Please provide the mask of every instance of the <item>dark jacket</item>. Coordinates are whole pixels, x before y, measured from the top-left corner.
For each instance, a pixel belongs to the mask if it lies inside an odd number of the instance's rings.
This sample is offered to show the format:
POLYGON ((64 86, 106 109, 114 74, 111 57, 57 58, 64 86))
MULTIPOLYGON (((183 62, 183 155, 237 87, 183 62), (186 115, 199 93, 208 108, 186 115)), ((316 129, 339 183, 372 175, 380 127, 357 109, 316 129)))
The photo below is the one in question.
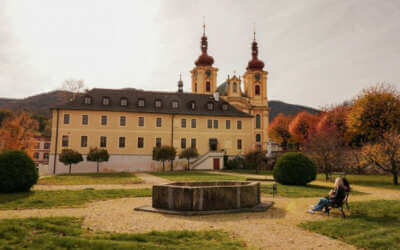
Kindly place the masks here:
POLYGON ((339 202, 343 201, 343 200, 345 197, 346 196, 346 192, 344 188, 340 186, 338 188, 334 190, 333 194, 329 197, 329 200, 333 202, 339 202))

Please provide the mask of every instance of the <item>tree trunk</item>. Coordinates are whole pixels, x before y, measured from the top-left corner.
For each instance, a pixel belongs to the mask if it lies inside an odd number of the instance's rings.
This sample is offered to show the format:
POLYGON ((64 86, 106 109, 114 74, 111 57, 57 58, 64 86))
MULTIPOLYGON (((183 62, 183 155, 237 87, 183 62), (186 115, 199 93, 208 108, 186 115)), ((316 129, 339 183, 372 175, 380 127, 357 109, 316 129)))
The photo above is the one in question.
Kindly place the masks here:
POLYGON ((99 173, 99 162, 97 162, 97 173, 99 173))
POLYGON ((394 185, 398 185, 398 172, 394 172, 393 175, 393 183, 394 185))
POLYGON ((190 171, 190 163, 189 159, 187 160, 188 162, 187 170, 190 171))
POLYGON ((171 166, 170 171, 173 171, 173 161, 171 159, 171 166))
POLYGON ((69 174, 71 174, 71 165, 73 164, 70 164, 69 167, 69 174))
POLYGON ((165 168, 164 161, 162 161, 163 173, 165 170, 165 168))
POLYGON ((327 171, 325 171, 325 174, 326 182, 329 181, 329 172, 327 171))

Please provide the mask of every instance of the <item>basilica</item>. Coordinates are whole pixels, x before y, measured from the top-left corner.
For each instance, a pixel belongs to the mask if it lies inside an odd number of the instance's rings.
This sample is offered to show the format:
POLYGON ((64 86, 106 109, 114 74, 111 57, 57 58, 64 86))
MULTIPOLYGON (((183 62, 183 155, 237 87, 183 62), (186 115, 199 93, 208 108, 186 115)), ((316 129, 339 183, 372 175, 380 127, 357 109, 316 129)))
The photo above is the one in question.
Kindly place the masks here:
MULTIPOLYGON (((255 36, 251 44, 251 57, 243 77, 234 75, 221 84, 217 84, 218 69, 214 65, 214 58, 208 54, 208 42, 204 25, 201 40, 201 53, 195 62, 195 66, 191 71, 191 93, 184 92, 182 80, 178 80, 178 90, 173 92, 149 91, 132 88, 124 89, 104 89, 94 88, 78 96, 69 102, 52 108, 52 132, 49 165, 54 174, 67 172, 67 167, 59 162, 59 155, 63 149, 73 149, 86 156, 90 148, 105 148, 110 154, 109 161, 101 164, 104 171, 158 171, 161 165, 152 159, 153 148, 168 145, 175 147, 178 153, 189 147, 196 148, 200 155, 191 165, 194 169, 223 169, 223 155, 232 157, 256 150, 266 150, 269 139, 267 130, 268 126, 267 72, 264 68, 264 63, 258 57, 258 46, 255 36)), ((75 166, 73 172, 91 172, 96 170, 95 163, 84 161, 75 166)), ((176 159, 175 168, 184 168, 187 161, 176 159)))

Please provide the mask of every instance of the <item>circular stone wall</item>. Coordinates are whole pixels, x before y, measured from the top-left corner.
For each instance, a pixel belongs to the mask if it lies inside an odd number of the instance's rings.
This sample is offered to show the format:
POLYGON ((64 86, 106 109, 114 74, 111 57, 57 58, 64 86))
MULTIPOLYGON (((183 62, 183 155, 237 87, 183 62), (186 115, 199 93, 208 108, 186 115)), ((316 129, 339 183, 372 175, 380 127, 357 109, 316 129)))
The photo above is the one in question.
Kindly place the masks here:
POLYGON ((162 185, 154 185, 152 191, 152 204, 153 208, 162 209, 181 211, 198 211, 221 210, 225 210, 245 208, 251 208, 260 204, 260 184, 257 182, 239 182, 228 181, 224 182, 178 182, 162 185))

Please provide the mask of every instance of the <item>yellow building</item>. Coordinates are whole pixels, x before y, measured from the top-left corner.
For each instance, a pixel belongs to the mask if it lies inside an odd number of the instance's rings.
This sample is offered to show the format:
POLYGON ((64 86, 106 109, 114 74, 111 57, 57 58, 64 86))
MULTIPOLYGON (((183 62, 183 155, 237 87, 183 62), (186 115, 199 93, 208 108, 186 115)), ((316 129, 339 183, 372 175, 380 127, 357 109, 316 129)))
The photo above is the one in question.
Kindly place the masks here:
MULTIPOLYGON (((182 80, 178 82, 178 92, 158 92, 133 89, 93 89, 77 97, 70 102, 52 109, 52 129, 50 163, 53 173, 64 173, 68 168, 58 161, 58 155, 66 148, 77 150, 85 156, 91 147, 106 148, 110 155, 109 161, 102 164, 102 169, 112 171, 151 171, 159 169, 160 164, 152 160, 153 147, 164 145, 173 145, 179 152, 189 147, 196 147, 200 155, 194 166, 197 169, 218 169, 223 167, 223 154, 231 156, 241 155, 254 150, 266 150, 268 139, 267 129, 268 125, 267 72, 263 70, 265 64, 258 59, 258 48, 255 39, 252 44, 252 58, 243 77, 244 82, 243 91, 241 85, 241 78, 236 76, 230 77, 222 84, 217 87, 217 68, 213 67, 214 59, 207 54, 208 42, 204 31, 201 41, 201 54, 195 63, 195 67, 191 72, 192 93, 184 93, 182 80)), ((95 164, 85 161, 72 168, 76 172, 86 172, 95 171, 95 164)), ((178 162, 174 167, 182 168, 186 161, 178 162)))

